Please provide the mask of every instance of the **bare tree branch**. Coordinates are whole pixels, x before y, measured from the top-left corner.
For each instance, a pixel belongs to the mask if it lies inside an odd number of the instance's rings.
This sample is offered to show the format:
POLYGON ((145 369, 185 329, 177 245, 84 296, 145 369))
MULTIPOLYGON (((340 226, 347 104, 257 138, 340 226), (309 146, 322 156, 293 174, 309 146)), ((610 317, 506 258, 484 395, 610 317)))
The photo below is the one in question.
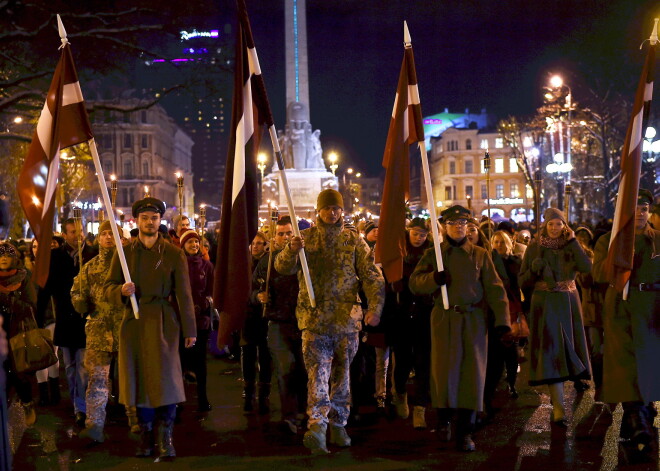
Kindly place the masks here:
POLYGON ((47 71, 43 71, 41 72, 16 78, 15 80, 11 81, 4 82, 0 82, 0 89, 4 89, 15 86, 34 79, 43 77, 48 75, 50 73, 47 71))
POLYGON ((30 143, 32 141, 32 137, 21 134, 8 132, 3 132, 5 133, 0 133, 0 140, 10 140, 30 143))

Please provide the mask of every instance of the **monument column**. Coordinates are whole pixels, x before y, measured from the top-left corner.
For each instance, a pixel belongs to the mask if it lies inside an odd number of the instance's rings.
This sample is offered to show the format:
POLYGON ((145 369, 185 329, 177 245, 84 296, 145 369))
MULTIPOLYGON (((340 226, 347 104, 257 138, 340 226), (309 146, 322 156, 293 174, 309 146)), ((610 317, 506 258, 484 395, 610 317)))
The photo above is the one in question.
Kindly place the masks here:
POLYGON ((286 86, 286 104, 288 109, 289 104, 294 102, 301 103, 306 106, 306 115, 302 118, 309 122, 309 97, 308 64, 306 25, 306 0, 285 0, 285 38, 286 86))

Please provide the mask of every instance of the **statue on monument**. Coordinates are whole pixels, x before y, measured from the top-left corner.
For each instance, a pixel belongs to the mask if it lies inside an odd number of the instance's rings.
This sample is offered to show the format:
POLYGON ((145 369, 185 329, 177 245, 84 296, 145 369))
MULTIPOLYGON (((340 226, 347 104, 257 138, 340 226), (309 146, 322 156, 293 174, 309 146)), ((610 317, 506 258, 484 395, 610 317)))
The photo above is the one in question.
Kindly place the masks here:
POLYGON ((320 169, 325 170, 325 166, 322 159, 322 149, 320 141, 320 130, 312 131, 312 127, 308 117, 308 111, 306 107, 303 103, 293 102, 289 104, 287 112, 287 122, 284 133, 279 133, 280 146, 286 168, 295 168, 296 170, 313 169, 318 170, 320 169))

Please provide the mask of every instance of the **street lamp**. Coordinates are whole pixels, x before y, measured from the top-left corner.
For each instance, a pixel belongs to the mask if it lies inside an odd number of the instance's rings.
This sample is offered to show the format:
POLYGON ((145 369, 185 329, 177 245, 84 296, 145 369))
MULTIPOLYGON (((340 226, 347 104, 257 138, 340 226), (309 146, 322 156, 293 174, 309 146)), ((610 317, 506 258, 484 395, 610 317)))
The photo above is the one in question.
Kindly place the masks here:
POLYGON ((654 138, 658 137, 655 127, 648 127, 645 132, 643 148, 644 157, 642 161, 642 174, 640 182, 640 186, 646 188, 653 188, 656 184, 659 172, 658 166, 660 159, 656 159, 656 154, 660 154, 660 140, 654 140, 654 138))
POLYGON ((266 168, 267 164, 267 155, 262 152, 258 154, 257 159, 258 163, 257 168, 259 169, 261 176, 262 181, 264 177, 264 172, 266 168))
MULTIPOLYGON (((549 81, 549 85, 554 89, 560 90, 565 87, 568 91, 565 100, 565 104, 564 106, 567 110, 567 126, 566 159, 567 164, 571 164, 572 158, 572 146, 571 139, 572 141, 571 117, 573 104, 572 99, 572 90, 570 86, 566 84, 560 75, 553 75, 549 81)), ((554 93, 546 93, 545 96, 547 99, 551 100, 555 97, 554 93)), ((560 142, 560 151, 563 152, 563 140, 561 135, 559 136, 560 142)), ((571 178, 570 170, 567 171, 567 181, 570 182, 571 178)))
POLYGON ((335 176, 337 168, 338 168, 337 162, 338 160, 338 156, 336 152, 330 152, 328 156, 328 161, 331 162, 329 166, 333 174, 333 176, 335 176))

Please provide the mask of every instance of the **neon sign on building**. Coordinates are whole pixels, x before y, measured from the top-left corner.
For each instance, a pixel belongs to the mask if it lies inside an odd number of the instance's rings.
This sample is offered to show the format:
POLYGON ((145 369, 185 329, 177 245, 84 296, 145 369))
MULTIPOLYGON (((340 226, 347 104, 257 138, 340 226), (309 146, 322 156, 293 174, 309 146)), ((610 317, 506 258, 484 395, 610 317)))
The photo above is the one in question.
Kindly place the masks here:
POLYGON ((202 31, 198 31, 195 29, 193 29, 192 32, 182 31, 180 33, 181 40, 187 40, 198 37, 210 37, 215 38, 219 37, 219 30, 202 31))

